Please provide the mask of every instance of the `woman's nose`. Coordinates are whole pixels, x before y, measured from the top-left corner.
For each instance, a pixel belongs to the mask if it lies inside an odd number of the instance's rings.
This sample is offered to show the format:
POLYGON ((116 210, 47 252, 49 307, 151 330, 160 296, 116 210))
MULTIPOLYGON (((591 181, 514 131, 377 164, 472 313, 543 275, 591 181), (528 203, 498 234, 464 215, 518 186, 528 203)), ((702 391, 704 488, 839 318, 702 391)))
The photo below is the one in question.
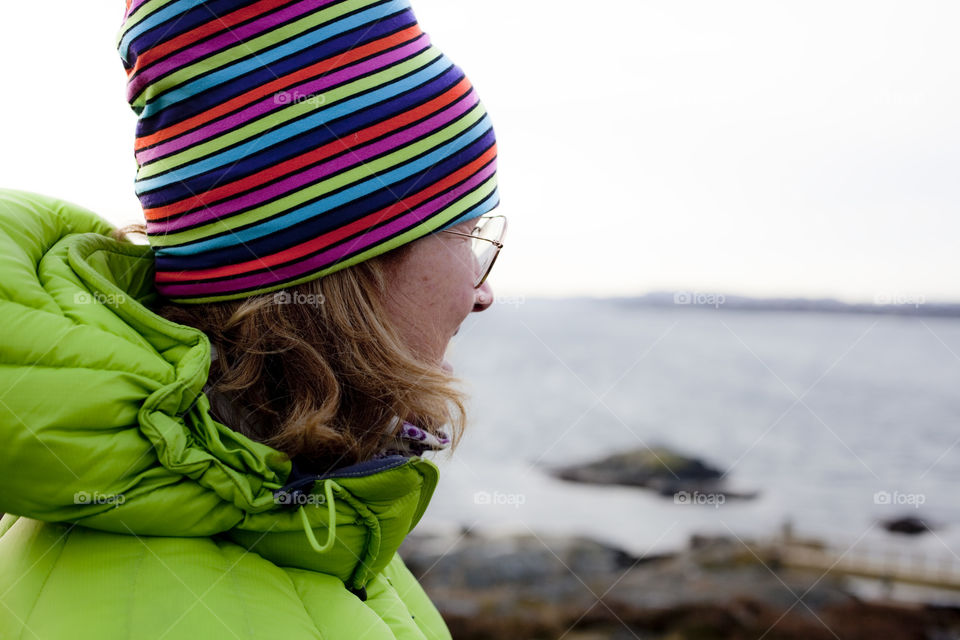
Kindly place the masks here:
POLYGON ((480 288, 476 289, 475 298, 475 303, 472 311, 477 312, 482 311, 491 306, 494 300, 493 292, 489 282, 484 282, 480 288))

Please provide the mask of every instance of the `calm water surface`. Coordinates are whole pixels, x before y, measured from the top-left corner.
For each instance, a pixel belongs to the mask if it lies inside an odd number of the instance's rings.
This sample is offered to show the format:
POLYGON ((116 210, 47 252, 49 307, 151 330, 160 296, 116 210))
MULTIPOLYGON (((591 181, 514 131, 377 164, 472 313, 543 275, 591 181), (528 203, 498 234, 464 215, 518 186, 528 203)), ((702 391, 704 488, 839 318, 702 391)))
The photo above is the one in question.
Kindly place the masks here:
POLYGON ((425 530, 469 526, 481 530, 591 535, 641 553, 676 548, 694 532, 760 536, 773 534, 788 519, 799 533, 820 536, 838 544, 894 545, 946 557, 960 554, 960 320, 815 313, 743 312, 710 307, 632 308, 607 301, 525 301, 497 304, 484 314, 474 314, 461 330, 449 356, 471 392, 471 425, 455 455, 437 457, 442 479, 421 527, 425 530), (553 480, 543 472, 543 467, 585 461, 644 445, 665 445, 727 469, 732 487, 762 492, 756 500, 712 506, 683 505, 640 489, 580 485, 553 480), (880 530, 878 520, 901 516, 920 516, 939 526, 934 534, 905 539, 880 530))

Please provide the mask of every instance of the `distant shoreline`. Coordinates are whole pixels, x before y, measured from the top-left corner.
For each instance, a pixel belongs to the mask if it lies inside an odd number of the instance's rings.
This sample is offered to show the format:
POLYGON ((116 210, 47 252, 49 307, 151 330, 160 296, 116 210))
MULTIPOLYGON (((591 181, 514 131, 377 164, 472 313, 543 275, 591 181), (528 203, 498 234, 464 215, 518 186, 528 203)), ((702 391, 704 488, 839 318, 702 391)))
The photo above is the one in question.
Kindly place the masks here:
POLYGON ((800 298, 757 298, 717 293, 684 292, 656 292, 633 297, 573 298, 611 303, 630 308, 696 308, 766 312, 797 312, 816 313, 890 315, 914 317, 960 318, 960 303, 927 302, 923 298, 898 300, 888 303, 848 303, 829 298, 814 299, 800 298))

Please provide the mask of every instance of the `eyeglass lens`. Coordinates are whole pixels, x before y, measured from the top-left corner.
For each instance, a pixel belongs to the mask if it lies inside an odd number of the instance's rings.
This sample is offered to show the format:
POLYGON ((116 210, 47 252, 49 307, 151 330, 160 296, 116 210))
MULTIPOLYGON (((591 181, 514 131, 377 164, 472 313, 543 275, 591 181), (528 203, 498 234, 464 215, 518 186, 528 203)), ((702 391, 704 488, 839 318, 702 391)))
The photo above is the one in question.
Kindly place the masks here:
POLYGON ((504 227, 504 219, 500 217, 491 217, 489 218, 480 218, 472 234, 476 237, 472 242, 472 248, 476 258, 477 274, 477 287, 487 273, 498 251, 498 246, 489 240, 500 242, 504 227))

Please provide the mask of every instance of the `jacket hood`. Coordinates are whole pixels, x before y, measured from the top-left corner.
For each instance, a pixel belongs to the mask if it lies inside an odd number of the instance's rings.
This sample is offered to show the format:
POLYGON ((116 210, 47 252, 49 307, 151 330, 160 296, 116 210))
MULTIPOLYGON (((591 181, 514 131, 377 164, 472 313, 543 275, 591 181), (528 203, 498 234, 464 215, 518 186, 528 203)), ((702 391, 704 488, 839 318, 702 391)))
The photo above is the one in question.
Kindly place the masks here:
POLYGON ((356 589, 362 587, 390 561, 400 543, 422 517, 439 478, 435 464, 422 458, 394 456, 341 469, 322 477, 296 473, 286 456, 215 421, 203 391, 210 367, 210 342, 200 330, 169 322, 147 308, 156 300, 153 253, 149 246, 117 242, 108 236, 114 227, 90 211, 61 200, 20 191, 0 190, 0 396, 0 511, 43 520, 74 522, 94 529, 137 536, 224 536, 278 564, 333 574, 356 589))

